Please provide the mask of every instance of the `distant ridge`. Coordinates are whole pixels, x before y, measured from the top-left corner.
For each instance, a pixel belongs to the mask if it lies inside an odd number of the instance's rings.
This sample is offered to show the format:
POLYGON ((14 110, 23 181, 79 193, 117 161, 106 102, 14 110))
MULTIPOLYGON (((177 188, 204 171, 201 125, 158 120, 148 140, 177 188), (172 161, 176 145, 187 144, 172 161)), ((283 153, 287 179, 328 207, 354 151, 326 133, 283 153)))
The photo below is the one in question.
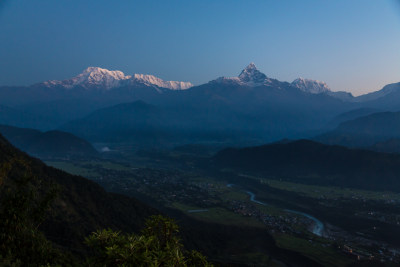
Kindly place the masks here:
POLYGON ((314 139, 323 143, 341 145, 352 147, 363 147, 367 148, 374 147, 375 143, 380 143, 394 139, 400 139, 400 112, 376 112, 345 121, 341 123, 333 130, 315 137, 314 139))
POLYGON ((78 158, 90 158, 98 156, 97 152, 89 142, 70 133, 59 131, 52 131, 42 132, 34 129, 22 128, 4 125, 0 125, 0 134, 4 135, 13 145, 29 154, 43 159, 54 158, 67 158, 71 157, 78 158))

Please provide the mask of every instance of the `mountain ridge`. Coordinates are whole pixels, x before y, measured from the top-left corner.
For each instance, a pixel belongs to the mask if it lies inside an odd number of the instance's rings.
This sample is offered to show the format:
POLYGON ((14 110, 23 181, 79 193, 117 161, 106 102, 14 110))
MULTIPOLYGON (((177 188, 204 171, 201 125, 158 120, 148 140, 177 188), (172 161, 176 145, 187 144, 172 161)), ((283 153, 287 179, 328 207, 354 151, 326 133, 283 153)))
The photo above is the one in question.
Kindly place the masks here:
POLYGON ((138 74, 126 75, 121 71, 116 70, 112 71, 98 67, 88 67, 83 72, 72 78, 64 80, 51 80, 35 85, 38 86, 43 85, 50 88, 59 86, 68 89, 79 86, 86 89, 95 88, 99 88, 107 90, 128 85, 132 85, 140 83, 150 86, 155 86, 172 90, 184 90, 193 86, 193 84, 189 82, 175 81, 165 81, 153 75, 138 74))

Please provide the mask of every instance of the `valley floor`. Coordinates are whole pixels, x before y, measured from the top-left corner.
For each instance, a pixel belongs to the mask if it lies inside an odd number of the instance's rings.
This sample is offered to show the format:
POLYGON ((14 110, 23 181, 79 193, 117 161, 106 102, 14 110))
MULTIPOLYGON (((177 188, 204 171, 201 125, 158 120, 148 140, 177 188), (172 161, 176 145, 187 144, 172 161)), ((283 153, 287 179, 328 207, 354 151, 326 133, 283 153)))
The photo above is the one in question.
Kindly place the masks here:
MULTIPOLYGON (((300 184, 281 180, 275 177, 261 177, 238 173, 228 170, 218 170, 205 168, 202 162, 204 158, 177 152, 164 152, 155 157, 154 152, 150 156, 134 154, 120 158, 114 156, 108 159, 81 161, 46 161, 47 164, 74 174, 82 175, 97 182, 110 191, 136 197, 174 216, 175 212, 179 212, 198 221, 263 229, 273 237, 277 246, 284 249, 296 252, 324 266, 343 266, 363 260, 369 261, 373 260, 392 264, 400 264, 400 233, 399 229, 400 219, 400 194, 389 192, 377 192, 335 187, 300 184)), ((257 263, 261 266, 271 264, 279 265, 279 261, 259 251, 252 253, 237 251, 229 257, 231 262, 248 263, 257 263)))

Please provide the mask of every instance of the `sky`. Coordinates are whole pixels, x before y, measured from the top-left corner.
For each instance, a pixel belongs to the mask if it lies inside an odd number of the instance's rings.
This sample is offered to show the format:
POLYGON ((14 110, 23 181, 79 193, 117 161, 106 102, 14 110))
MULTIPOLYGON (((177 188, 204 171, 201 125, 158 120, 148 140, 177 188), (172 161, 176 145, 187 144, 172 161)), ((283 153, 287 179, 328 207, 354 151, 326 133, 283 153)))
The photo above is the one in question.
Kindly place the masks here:
POLYGON ((381 89, 384 85, 400 81, 400 0, 241 0, 162 0, 156 1, 110 0, 0 0, 0 85, 28 85, 47 80, 60 80, 73 77, 89 66, 97 66, 113 70, 120 70, 127 74, 137 73, 152 74, 166 80, 189 81, 197 85, 207 82, 221 76, 237 76, 244 67, 252 62, 269 77, 290 82, 298 77, 314 79, 324 81, 335 91, 345 90, 357 95, 381 89))

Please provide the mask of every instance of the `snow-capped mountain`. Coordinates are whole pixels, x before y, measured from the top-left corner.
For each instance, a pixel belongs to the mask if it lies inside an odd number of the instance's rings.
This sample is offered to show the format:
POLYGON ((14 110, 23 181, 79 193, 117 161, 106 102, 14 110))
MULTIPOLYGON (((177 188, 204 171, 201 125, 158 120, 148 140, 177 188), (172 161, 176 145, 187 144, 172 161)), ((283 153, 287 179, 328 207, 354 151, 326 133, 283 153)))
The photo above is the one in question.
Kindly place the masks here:
POLYGON ((127 85, 140 85, 153 86, 175 90, 182 90, 187 89, 193 86, 190 82, 172 81, 165 81, 152 75, 137 74, 127 75, 120 71, 112 71, 97 67, 89 67, 80 74, 70 79, 64 80, 63 81, 53 80, 47 81, 43 83, 45 86, 50 87, 60 86, 69 89, 78 86, 88 89, 95 88, 103 89, 107 90, 127 85))
POLYGON ((355 101, 358 102, 363 102, 376 100, 378 99, 386 96, 393 93, 400 92, 400 83, 396 83, 392 84, 389 84, 385 86, 380 90, 373 92, 369 93, 356 97, 355 101))
POLYGON ((124 72, 118 71, 109 71, 109 70, 97 67, 89 67, 80 74, 70 79, 65 80, 61 81, 56 80, 52 80, 44 82, 44 86, 45 85, 49 87, 56 86, 61 86, 67 88, 72 88, 76 86, 81 86, 87 88, 97 87, 101 87, 105 89, 109 89, 120 86, 122 80, 126 80, 130 78, 130 76, 125 76, 124 72))
POLYGON ((353 101, 354 98, 352 94, 348 92, 340 91, 331 91, 331 90, 325 82, 309 79, 299 78, 294 80, 291 84, 294 87, 299 89, 304 92, 312 94, 325 94, 342 100, 343 101, 353 101))
POLYGON ((249 86, 253 87, 265 85, 268 85, 272 83, 272 79, 269 78, 263 73, 258 70, 254 63, 250 63, 246 68, 242 70, 238 77, 221 77, 213 81, 215 82, 227 84, 237 84, 249 86))
POLYGON ((165 81, 159 78, 152 75, 136 74, 135 74, 129 79, 133 82, 138 82, 143 83, 150 86, 155 85, 162 88, 167 88, 173 90, 184 90, 194 86, 193 85, 193 84, 189 82, 175 81, 165 81))
POLYGON ((247 84, 247 85, 256 86, 270 83, 270 79, 263 73, 259 71, 256 67, 254 63, 250 63, 240 74, 238 77, 240 81, 247 84))
MULTIPOLYGON (((277 89, 281 89, 285 88, 286 83, 278 81, 279 80, 269 78, 263 73, 258 70, 254 63, 250 63, 246 68, 242 70, 238 77, 221 77, 211 82, 222 84, 226 86, 235 85, 255 87, 260 86, 264 86, 273 87, 277 89)), ((341 91, 337 92, 332 91, 325 82, 309 79, 299 78, 290 83, 291 86, 300 90, 306 93, 315 94, 325 94, 343 101, 353 101, 354 97, 351 93, 341 91)))
POLYGON ((291 84, 293 86, 301 90, 302 91, 314 94, 326 93, 331 91, 330 89, 325 82, 323 82, 316 80, 307 79, 301 78, 299 78, 294 80, 291 84))

